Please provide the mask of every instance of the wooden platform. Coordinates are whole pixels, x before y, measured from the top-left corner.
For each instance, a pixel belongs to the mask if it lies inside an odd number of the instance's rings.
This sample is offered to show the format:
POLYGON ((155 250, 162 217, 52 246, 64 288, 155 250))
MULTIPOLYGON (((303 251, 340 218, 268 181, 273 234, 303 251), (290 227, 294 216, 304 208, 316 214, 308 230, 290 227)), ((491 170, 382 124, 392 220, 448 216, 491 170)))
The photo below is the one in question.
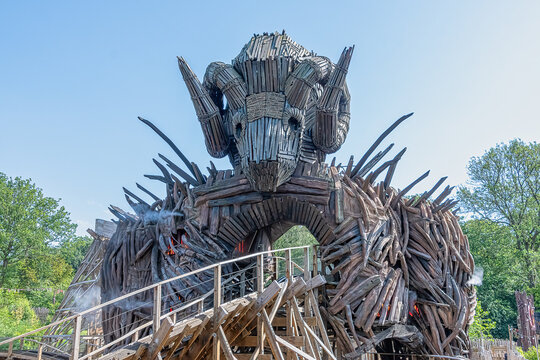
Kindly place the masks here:
POLYGON ((130 345, 107 354, 101 359, 156 359, 159 353, 162 359, 195 359, 218 358, 222 356, 226 359, 251 359, 254 354, 257 359, 285 359, 290 354, 296 354, 308 359, 320 359, 323 353, 327 353, 330 358, 334 358, 324 325, 319 313, 313 290, 326 283, 321 275, 306 281, 300 277, 283 283, 272 282, 260 295, 253 293, 220 305, 217 312, 211 309, 194 317, 175 323, 168 318, 163 321, 157 333, 138 340, 130 345))

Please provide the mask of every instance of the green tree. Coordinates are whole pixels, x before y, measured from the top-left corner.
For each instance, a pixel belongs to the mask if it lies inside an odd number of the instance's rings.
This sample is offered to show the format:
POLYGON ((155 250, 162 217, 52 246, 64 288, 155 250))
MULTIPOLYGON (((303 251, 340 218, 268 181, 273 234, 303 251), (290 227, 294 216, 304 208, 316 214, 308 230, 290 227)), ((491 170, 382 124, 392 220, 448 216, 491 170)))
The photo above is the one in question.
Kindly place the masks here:
POLYGON ((30 303, 26 297, 21 293, 9 292, 0 289, 0 338, 5 337, 11 337, 34 329, 40 325, 30 303))
POLYGON ((514 238, 509 227, 486 220, 470 220, 461 224, 464 234, 469 238, 470 249, 475 261, 476 267, 483 268, 483 283, 477 287, 477 295, 485 310, 491 314, 491 318, 498 324, 490 333, 497 338, 505 338, 507 334, 507 325, 516 326, 517 313, 514 293, 515 289, 520 288, 523 283, 523 278, 520 274, 522 266, 517 260, 518 256, 514 238))
POLYGON ((86 236, 73 236, 75 237, 68 238, 62 242, 61 247, 59 247, 59 253, 66 262, 76 271, 84 258, 89 248, 93 241, 90 237, 86 236))
MULTIPOLYGON (((538 270, 540 266, 540 258, 539 254, 540 244, 539 234, 540 230, 540 145, 534 142, 527 144, 520 140, 513 140, 506 144, 500 144, 490 149, 482 156, 472 158, 468 166, 468 172, 470 179, 470 187, 463 187, 459 189, 458 195, 463 207, 476 218, 485 220, 499 225, 508 226, 519 262, 523 265, 524 283, 529 291, 538 292, 538 270)), ((517 264, 516 261, 508 264, 517 264)))
POLYGON ((474 321, 469 328, 468 333, 470 338, 473 339, 487 338, 488 339, 493 338, 491 331, 496 327, 496 323, 491 319, 489 317, 489 312, 482 309, 481 302, 478 300, 475 311, 475 316, 474 321))
MULTIPOLYGON (((277 249, 319 244, 317 240, 305 226, 297 225, 292 227, 273 243, 272 248, 277 249)), ((296 249, 291 252, 292 261, 293 261, 300 265, 304 265, 304 250, 300 249, 296 249)), ((284 252, 277 252, 275 256, 285 256, 284 252)), ((285 268, 283 265, 280 270, 280 274, 285 272, 285 268)))
POLYGON ((76 225, 71 223, 68 212, 54 199, 44 196, 41 189, 37 188, 30 180, 18 178, 10 178, 0 172, 0 287, 25 287, 54 282, 66 277, 67 268, 58 260, 62 258, 60 254, 54 254, 54 247, 60 247, 69 239, 73 238, 76 225))
POLYGON ((537 352, 536 347, 532 346, 527 350, 529 351, 523 351, 521 347, 517 347, 518 350, 521 355, 527 360, 537 360, 537 352))

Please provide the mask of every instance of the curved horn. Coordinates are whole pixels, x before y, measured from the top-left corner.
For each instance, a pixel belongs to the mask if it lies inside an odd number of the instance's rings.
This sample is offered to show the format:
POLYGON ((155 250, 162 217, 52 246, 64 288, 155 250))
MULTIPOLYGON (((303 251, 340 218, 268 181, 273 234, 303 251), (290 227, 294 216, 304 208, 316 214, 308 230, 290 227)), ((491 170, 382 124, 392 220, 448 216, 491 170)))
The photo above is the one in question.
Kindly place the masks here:
POLYGON ((210 90, 218 90, 226 97, 229 107, 233 110, 237 110, 245 105, 245 99, 247 95, 246 86, 242 76, 236 71, 232 65, 221 63, 223 62, 213 62, 208 66, 205 74, 203 86, 210 90))
POLYGON ((345 48, 337 64, 334 68, 327 83, 324 86, 323 93, 319 99, 317 106, 315 123, 312 134, 314 145, 327 154, 337 151, 341 146, 345 140, 349 128, 350 114, 350 97, 345 80, 354 48, 354 47, 345 48))
POLYGON ((229 144, 229 140, 224 128, 220 110, 215 104, 207 90, 203 87, 198 79, 189 66, 182 57, 178 57, 179 67, 193 102, 197 116, 200 122, 205 139, 206 146, 208 151, 211 156, 218 158, 224 157, 228 152, 229 144))
POLYGON ((327 57, 315 56, 304 59, 287 78, 285 86, 285 93, 288 103, 292 106, 300 109, 304 109, 308 102, 310 93, 316 83, 323 83, 327 80, 332 68, 332 63, 327 57))

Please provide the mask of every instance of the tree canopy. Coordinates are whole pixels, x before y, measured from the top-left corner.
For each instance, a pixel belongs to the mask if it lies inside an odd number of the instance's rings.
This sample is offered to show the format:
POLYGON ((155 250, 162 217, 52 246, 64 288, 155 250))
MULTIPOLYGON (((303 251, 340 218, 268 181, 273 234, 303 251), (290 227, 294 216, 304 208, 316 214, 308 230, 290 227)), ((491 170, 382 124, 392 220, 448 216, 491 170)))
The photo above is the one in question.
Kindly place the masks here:
POLYGON ((540 145, 534 142, 527 144, 520 140, 513 140, 506 144, 500 144, 490 149, 483 156, 472 158, 467 169, 470 179, 470 187, 461 187, 458 194, 464 208, 477 218, 508 227, 518 256, 522 258, 528 287, 535 288, 538 283, 538 270, 540 266, 540 259, 539 255, 540 241, 540 145))
POLYGON ((75 237, 76 225, 72 224, 64 207, 59 205, 58 200, 44 196, 42 190, 34 185, 29 179, 9 178, 4 174, 0 173, 0 287, 30 287, 56 285, 69 281, 71 267, 56 249, 75 237))
POLYGON ((0 337, 17 335, 39 326, 39 321, 32 309, 39 308, 48 308, 51 317, 60 299, 56 291, 66 289, 92 241, 87 237, 75 236, 76 225, 72 223, 66 210, 57 200, 44 195, 42 190, 28 179, 11 178, 0 172, 0 319, 0 337))
POLYGON ((540 284, 538 278, 538 272, 540 268, 540 240, 538 234, 540 230, 540 146, 535 143, 525 143, 519 140, 513 140, 506 144, 500 144, 486 151, 484 155, 472 158, 468 166, 470 185, 459 188, 458 195, 466 214, 462 227, 469 240, 471 249, 476 265, 484 270, 483 284, 477 288, 482 307, 490 314, 490 318, 498 324, 490 332, 496 337, 504 339, 507 335, 507 325, 516 326, 517 312, 514 291, 525 290, 530 294, 534 294, 536 303, 540 305, 540 284))

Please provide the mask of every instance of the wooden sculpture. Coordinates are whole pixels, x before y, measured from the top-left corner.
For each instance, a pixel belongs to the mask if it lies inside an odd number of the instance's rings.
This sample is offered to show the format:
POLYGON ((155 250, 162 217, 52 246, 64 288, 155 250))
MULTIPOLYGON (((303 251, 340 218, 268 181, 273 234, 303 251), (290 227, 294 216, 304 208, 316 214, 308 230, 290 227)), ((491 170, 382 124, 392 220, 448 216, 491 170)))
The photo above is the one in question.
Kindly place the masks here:
MULTIPOLYGON (((150 204, 125 188, 126 199, 137 215, 129 214, 114 206, 110 209, 120 220, 107 249, 102 270, 102 302, 153 283, 238 255, 239 249, 248 252, 264 250, 293 225, 305 225, 319 242, 320 257, 328 283, 319 300, 322 314, 326 317, 341 352, 350 359, 374 347, 383 353, 392 351, 455 355, 467 355, 469 347, 467 328, 473 318, 476 299, 474 288, 468 284, 475 266, 468 243, 451 209, 457 202, 445 199, 453 189, 448 186, 437 196, 432 196, 443 182, 444 177, 430 190, 417 197, 406 196, 413 186, 426 177, 427 172, 401 191, 391 188, 390 182, 405 148, 392 159, 378 165, 394 144, 375 154, 376 148, 391 131, 412 114, 403 116, 381 135, 357 163, 352 157, 345 166, 325 163, 326 155, 336 152, 344 142, 349 128, 350 97, 345 79, 354 48, 345 48, 337 63, 306 50, 284 33, 253 35, 231 64, 216 62, 210 64, 201 83, 183 58, 178 58, 180 70, 193 101, 209 154, 214 157, 229 156, 233 170, 217 170, 211 161, 206 175, 184 156, 172 141, 149 121, 140 118, 170 145, 183 163, 183 168, 161 154, 155 163, 162 174, 145 176, 166 184, 166 196, 163 200, 137 183, 138 188, 154 200, 150 204)), ((110 341, 151 318, 151 293, 143 293, 139 302, 106 308, 103 315, 105 340, 110 341)), ((211 272, 164 287, 164 309, 212 290, 212 276, 211 272)), ((237 270, 226 267, 224 273, 237 270)))

